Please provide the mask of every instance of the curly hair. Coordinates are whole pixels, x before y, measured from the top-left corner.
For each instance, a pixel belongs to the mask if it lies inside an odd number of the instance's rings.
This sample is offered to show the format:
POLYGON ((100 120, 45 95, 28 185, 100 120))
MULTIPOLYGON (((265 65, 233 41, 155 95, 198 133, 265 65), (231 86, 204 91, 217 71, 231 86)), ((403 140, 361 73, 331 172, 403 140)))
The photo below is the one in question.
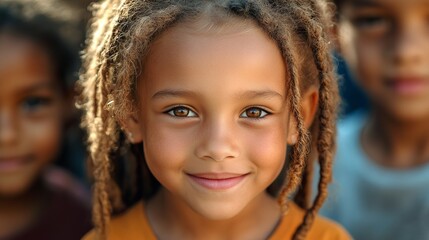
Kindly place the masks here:
MULTIPOLYGON (((113 171, 121 162, 117 159, 130 157, 130 151, 136 153, 127 142, 119 123, 134 110, 136 84, 143 67, 141 61, 147 52, 152 42, 166 29, 181 21, 202 17, 208 13, 213 16, 225 14, 234 18, 252 20, 276 42, 286 63, 290 110, 297 123, 298 133, 297 143, 291 147, 291 153, 288 157, 286 172, 282 175, 280 190, 275 192, 283 210, 287 209, 288 198, 296 192, 298 203, 306 212, 302 223, 295 231, 293 239, 304 239, 318 211, 327 195, 327 186, 331 179, 331 167, 335 145, 335 125, 338 100, 338 90, 331 58, 328 31, 331 19, 326 3, 319 0, 226 0, 204 1, 169 0, 158 1, 152 0, 108 0, 93 6, 94 17, 90 25, 91 29, 87 48, 83 56, 84 66, 80 82, 82 89, 80 105, 86 110, 82 123, 88 130, 89 156, 93 168, 94 188, 93 218, 98 236, 105 237, 105 229, 112 213, 120 204, 121 192, 119 187, 111 187, 119 182, 112 180, 113 171), (317 86, 319 95, 318 109, 313 132, 306 129, 300 110, 301 93, 309 86, 317 86), (314 200, 310 205, 311 193, 312 162, 308 158, 314 140, 320 168, 320 177, 317 194, 314 200)), ((131 154, 134 159, 143 158, 141 154, 131 154)), ((146 177, 143 177, 144 188, 149 188, 146 177)), ((147 172, 142 174, 150 177, 147 172)))

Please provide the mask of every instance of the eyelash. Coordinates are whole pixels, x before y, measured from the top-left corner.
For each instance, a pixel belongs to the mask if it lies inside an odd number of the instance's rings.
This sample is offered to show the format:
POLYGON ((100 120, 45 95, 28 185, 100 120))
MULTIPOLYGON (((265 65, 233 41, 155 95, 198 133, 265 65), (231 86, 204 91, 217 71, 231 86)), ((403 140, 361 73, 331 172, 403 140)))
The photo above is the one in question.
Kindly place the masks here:
POLYGON ((246 109, 240 114, 240 118, 247 118, 255 120, 259 120, 266 117, 267 116, 271 114, 270 112, 260 107, 250 107, 246 109), (243 116, 246 114, 247 116, 247 111, 249 111, 250 110, 255 110, 260 111, 260 116, 256 117, 243 116))
MULTIPOLYGON (((247 118, 255 120, 258 120, 264 118, 272 113, 260 107, 250 107, 246 109, 240 114, 240 118, 247 118), (261 116, 253 117, 249 117, 248 115, 248 111, 250 110, 255 111, 255 110, 260 112, 259 115, 261 116)), ((164 113, 169 115, 173 117, 183 118, 190 117, 198 117, 198 115, 191 109, 185 106, 176 106, 171 108, 164 112, 164 113), (178 116, 176 111, 184 111, 182 116, 178 116)))
POLYGON ((168 114, 173 117, 183 118, 188 117, 196 117, 198 116, 194 111, 187 107, 183 106, 175 106, 164 112, 164 113, 168 114), (178 116, 175 111, 177 111, 178 110, 182 110, 187 111, 186 116, 178 116), (191 115, 191 116, 189 115, 190 113, 191 115))

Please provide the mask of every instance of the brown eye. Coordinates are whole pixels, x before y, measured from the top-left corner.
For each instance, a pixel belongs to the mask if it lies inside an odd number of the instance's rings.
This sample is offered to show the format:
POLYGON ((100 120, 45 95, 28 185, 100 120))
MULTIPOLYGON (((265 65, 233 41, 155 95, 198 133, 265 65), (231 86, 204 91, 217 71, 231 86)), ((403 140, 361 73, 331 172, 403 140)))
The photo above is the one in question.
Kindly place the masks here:
POLYGON ((176 107, 166 112, 170 115, 176 117, 196 117, 196 115, 193 111, 186 107, 182 107, 178 106, 180 107, 176 107))
POLYGON ((260 108, 254 107, 253 107, 245 110, 240 116, 240 117, 245 118, 261 118, 265 117, 268 113, 264 110, 260 108))

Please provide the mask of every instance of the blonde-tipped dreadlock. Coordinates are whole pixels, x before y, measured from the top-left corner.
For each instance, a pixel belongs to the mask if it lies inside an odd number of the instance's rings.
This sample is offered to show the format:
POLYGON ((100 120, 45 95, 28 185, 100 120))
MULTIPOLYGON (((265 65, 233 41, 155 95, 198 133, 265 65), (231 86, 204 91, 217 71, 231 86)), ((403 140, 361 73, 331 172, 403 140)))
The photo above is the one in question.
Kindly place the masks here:
POLYGON ((99 236, 103 237, 106 225, 109 220, 112 209, 111 202, 117 202, 119 196, 111 191, 111 171, 116 162, 110 157, 126 144, 120 135, 121 131, 118 123, 134 110, 135 88, 137 80, 142 69, 141 60, 145 55, 153 40, 165 29, 180 21, 206 14, 208 7, 215 16, 217 11, 228 14, 237 18, 252 19, 277 43, 287 65, 290 109, 297 123, 299 137, 297 143, 293 146, 285 180, 278 198, 283 210, 287 207, 288 198, 304 182, 308 189, 312 173, 311 163, 307 161, 311 144, 309 131, 305 128, 300 109, 301 92, 309 86, 319 86, 319 103, 315 138, 320 168, 320 177, 317 194, 313 203, 309 205, 310 191, 304 191, 300 205, 307 211, 302 223, 295 232, 293 239, 304 239, 312 223, 317 212, 327 195, 327 185, 331 178, 331 165, 335 144, 335 130, 334 125, 338 100, 337 86, 333 71, 327 34, 330 18, 325 3, 320 0, 216 0, 212 1, 160 0, 108 0, 94 6, 94 18, 91 26, 92 31, 84 57, 85 67, 80 83, 83 88, 81 105, 87 110, 83 123, 88 130, 90 158, 94 169, 94 220, 99 236))

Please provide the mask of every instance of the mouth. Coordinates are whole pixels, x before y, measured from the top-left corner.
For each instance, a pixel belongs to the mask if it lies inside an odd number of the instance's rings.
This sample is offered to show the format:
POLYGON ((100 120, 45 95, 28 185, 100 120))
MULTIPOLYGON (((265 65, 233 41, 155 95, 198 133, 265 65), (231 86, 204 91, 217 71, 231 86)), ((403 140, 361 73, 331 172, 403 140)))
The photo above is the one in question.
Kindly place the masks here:
POLYGON ((396 77, 398 78, 393 78, 388 80, 386 83, 389 88, 399 95, 408 96, 417 95, 423 93, 425 93, 428 88, 429 90, 429 78, 415 77, 396 77))
POLYGON ((186 175, 195 183, 207 189, 214 190, 226 190, 232 188, 237 185, 245 179, 249 174, 249 173, 242 174, 230 173, 205 173, 191 174, 187 173, 186 175))
POLYGON ((18 170, 30 162, 30 157, 20 156, 12 157, 0 157, 0 172, 4 172, 2 173, 9 172, 13 172, 18 170))

